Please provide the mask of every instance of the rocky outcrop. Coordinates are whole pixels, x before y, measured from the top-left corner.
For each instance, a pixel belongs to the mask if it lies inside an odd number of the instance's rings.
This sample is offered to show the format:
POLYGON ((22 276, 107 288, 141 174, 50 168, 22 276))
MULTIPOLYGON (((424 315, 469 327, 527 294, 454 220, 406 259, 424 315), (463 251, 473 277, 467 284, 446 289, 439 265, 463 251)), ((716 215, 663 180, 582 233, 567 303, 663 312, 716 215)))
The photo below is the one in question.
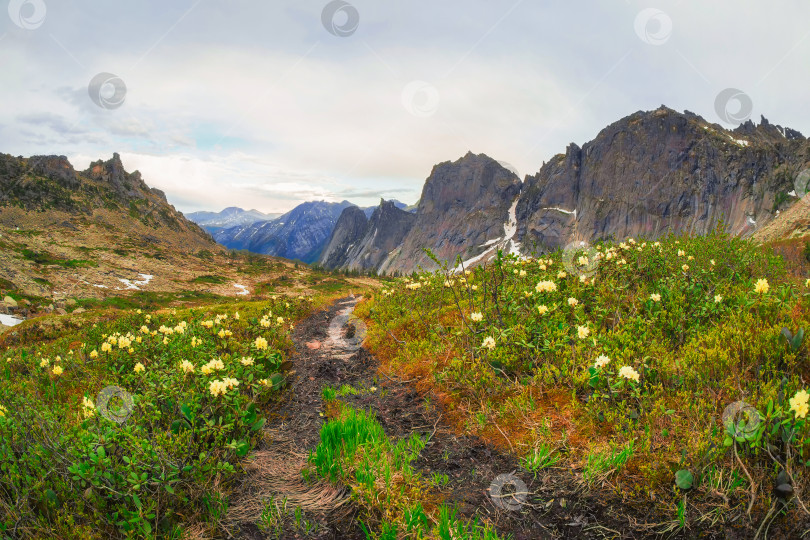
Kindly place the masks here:
POLYGON ((721 222, 731 234, 750 235, 774 217, 777 211, 796 200, 790 194, 795 176, 810 165, 810 144, 799 132, 769 124, 765 119, 756 127, 751 121, 730 132, 689 112, 680 113, 664 107, 651 112, 638 112, 609 126, 581 148, 574 144, 544 165, 536 175, 527 178, 516 210, 518 225, 517 237, 525 251, 542 251, 560 247, 573 240, 623 239, 635 236, 654 238, 669 232, 701 235, 710 232, 721 222))
POLYGON ((347 201, 339 203, 329 203, 321 201, 303 203, 275 220, 259 222, 249 225, 230 228, 216 232, 213 237, 220 243, 232 249, 248 250, 257 253, 282 257, 312 263, 318 260, 342 211, 351 204, 347 201))
POLYGON ((356 207, 350 207, 344 210, 320 260, 321 265, 329 269, 376 270, 385 266, 385 261, 394 254, 412 228, 417 216, 399 208, 395 201, 387 201, 381 200, 380 204, 372 213, 370 218, 367 222, 364 211, 356 207))
POLYGON ((521 181, 515 174, 490 157, 469 153, 455 162, 446 162, 436 165, 425 183, 412 227, 404 239, 400 248, 385 259, 378 269, 382 272, 409 272, 418 268, 433 269, 436 265, 425 252, 423 248, 429 248, 439 259, 452 261, 458 256, 467 259, 480 254, 488 242, 504 238, 504 223, 509 222, 509 212, 521 190, 521 181))
POLYGON ((338 220, 327 244, 319 260, 320 265, 329 269, 341 269, 346 267, 350 261, 350 252, 353 247, 359 244, 366 232, 368 224, 365 211, 356 206, 352 205, 343 210, 338 220))

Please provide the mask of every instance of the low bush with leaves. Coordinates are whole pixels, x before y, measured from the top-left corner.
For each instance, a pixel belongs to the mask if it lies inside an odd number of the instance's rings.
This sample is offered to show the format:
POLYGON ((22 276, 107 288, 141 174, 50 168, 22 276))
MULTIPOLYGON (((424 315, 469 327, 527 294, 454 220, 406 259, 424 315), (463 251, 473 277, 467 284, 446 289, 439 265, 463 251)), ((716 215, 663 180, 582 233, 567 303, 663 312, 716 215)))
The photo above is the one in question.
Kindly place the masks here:
POLYGON ((24 344, 4 352, 0 362, 0 538, 89 538, 142 537, 180 538, 191 524, 215 533, 227 509, 229 490, 242 470, 241 461, 255 445, 264 420, 259 411, 278 396, 290 365, 285 359, 292 346, 289 336, 292 321, 311 309, 307 299, 281 300, 270 302, 214 306, 183 311, 167 310, 151 313, 132 310, 116 319, 86 327, 50 343, 24 344))
POLYGON ((786 513, 810 516, 803 500, 810 497, 810 432, 806 424, 810 354, 803 330, 810 327, 810 280, 798 282, 786 272, 782 259, 752 242, 717 232, 704 237, 671 236, 654 241, 633 238, 617 244, 603 243, 525 258, 500 253, 492 262, 470 269, 440 262, 440 271, 416 273, 387 287, 357 310, 370 324, 368 343, 391 371, 434 387, 459 430, 477 434, 506 450, 518 453, 529 471, 555 466, 580 472, 582 481, 595 490, 607 479, 640 509, 651 504, 673 517, 674 526, 704 526, 744 514, 770 520, 786 513), (718 492, 726 504, 717 509, 718 492))

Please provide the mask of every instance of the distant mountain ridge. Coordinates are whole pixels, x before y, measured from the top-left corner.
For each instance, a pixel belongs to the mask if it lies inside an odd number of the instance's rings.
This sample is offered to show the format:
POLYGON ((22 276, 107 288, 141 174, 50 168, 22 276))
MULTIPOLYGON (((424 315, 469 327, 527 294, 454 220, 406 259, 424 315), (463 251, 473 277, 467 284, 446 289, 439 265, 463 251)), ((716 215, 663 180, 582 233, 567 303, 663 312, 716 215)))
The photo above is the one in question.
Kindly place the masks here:
POLYGON ((258 222, 272 220, 278 218, 281 214, 264 213, 254 209, 246 210, 236 207, 228 207, 219 212, 202 211, 192 212, 184 215, 190 220, 196 223, 212 234, 222 229, 245 225, 249 225, 258 222))
MULTIPOLYGON (((237 226, 212 230, 215 239, 221 244, 231 249, 242 249, 258 253, 300 260, 308 264, 318 261, 343 210, 350 207, 357 208, 366 218, 370 218, 377 207, 360 208, 347 201, 332 203, 321 201, 314 201, 300 204, 289 212, 271 220, 261 220, 237 226)), ((390 202, 397 208, 406 208, 405 204, 394 200, 390 202)))

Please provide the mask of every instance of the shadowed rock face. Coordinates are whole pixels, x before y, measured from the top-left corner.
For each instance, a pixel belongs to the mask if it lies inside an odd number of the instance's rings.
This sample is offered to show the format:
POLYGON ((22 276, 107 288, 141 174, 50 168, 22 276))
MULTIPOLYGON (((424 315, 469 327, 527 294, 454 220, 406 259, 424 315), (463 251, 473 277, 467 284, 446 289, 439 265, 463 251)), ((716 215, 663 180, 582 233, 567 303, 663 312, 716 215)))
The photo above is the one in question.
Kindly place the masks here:
POLYGON ((688 112, 682 114, 664 107, 655 111, 636 113, 607 127, 592 141, 580 148, 575 144, 543 166, 535 176, 527 177, 517 208, 518 236, 524 251, 554 249, 574 240, 622 239, 641 235, 651 238, 673 231, 701 235, 712 231, 722 219, 729 233, 748 236, 772 218, 779 206, 793 201, 787 195, 793 188, 793 178, 810 164, 810 143, 798 132, 769 124, 764 118, 758 127, 750 121, 731 132, 688 112))
POLYGON ((392 252, 397 249, 411 229, 416 219, 415 215, 397 208, 395 201, 381 201, 379 206, 373 211, 370 219, 366 221, 364 211, 356 207, 349 207, 343 211, 320 262, 325 268, 336 269, 367 270, 380 268, 392 252))
POLYGON ((403 240, 401 248, 383 261, 379 271, 388 272, 399 271, 410 272, 420 266, 426 269, 432 269, 437 266, 422 249, 429 248, 442 260, 452 260, 459 256, 466 259, 481 252, 479 246, 490 240, 504 236, 504 224, 508 219, 509 210, 521 190, 521 182, 516 175, 488 156, 469 153, 461 159, 436 165, 425 183, 413 226, 403 240))
POLYGON ((319 261, 322 266, 329 269, 340 269, 345 268, 350 260, 350 249, 359 244, 366 232, 368 221, 364 211, 355 205, 344 209, 337 222, 327 245, 319 261))

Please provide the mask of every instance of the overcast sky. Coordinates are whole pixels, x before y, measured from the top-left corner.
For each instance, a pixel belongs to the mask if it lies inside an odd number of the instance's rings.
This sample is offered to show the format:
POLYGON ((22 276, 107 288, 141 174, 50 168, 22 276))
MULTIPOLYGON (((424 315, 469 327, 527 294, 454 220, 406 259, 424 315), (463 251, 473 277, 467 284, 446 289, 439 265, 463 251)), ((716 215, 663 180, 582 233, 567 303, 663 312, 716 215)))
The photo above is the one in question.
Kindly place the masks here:
POLYGON ((239 206, 270 212, 286 211, 302 201, 317 199, 374 204, 382 197, 415 203, 434 163, 457 159, 469 151, 485 153, 512 166, 522 176, 536 173, 542 164, 572 142, 583 145, 607 125, 638 110, 652 110, 663 104, 678 110, 690 110, 729 127, 749 115, 810 133, 810 25, 810 2, 799 0, 636 1, 632 0, 358 0, 331 2, 324 0, 257 1, 239 0, 8 0, 8 16, 0 10, 0 152, 18 155, 59 154, 68 156, 77 170, 119 151, 128 170, 140 170, 148 184, 164 190, 172 203, 183 211, 239 206), (730 87, 742 93, 718 110, 716 96, 730 87))

